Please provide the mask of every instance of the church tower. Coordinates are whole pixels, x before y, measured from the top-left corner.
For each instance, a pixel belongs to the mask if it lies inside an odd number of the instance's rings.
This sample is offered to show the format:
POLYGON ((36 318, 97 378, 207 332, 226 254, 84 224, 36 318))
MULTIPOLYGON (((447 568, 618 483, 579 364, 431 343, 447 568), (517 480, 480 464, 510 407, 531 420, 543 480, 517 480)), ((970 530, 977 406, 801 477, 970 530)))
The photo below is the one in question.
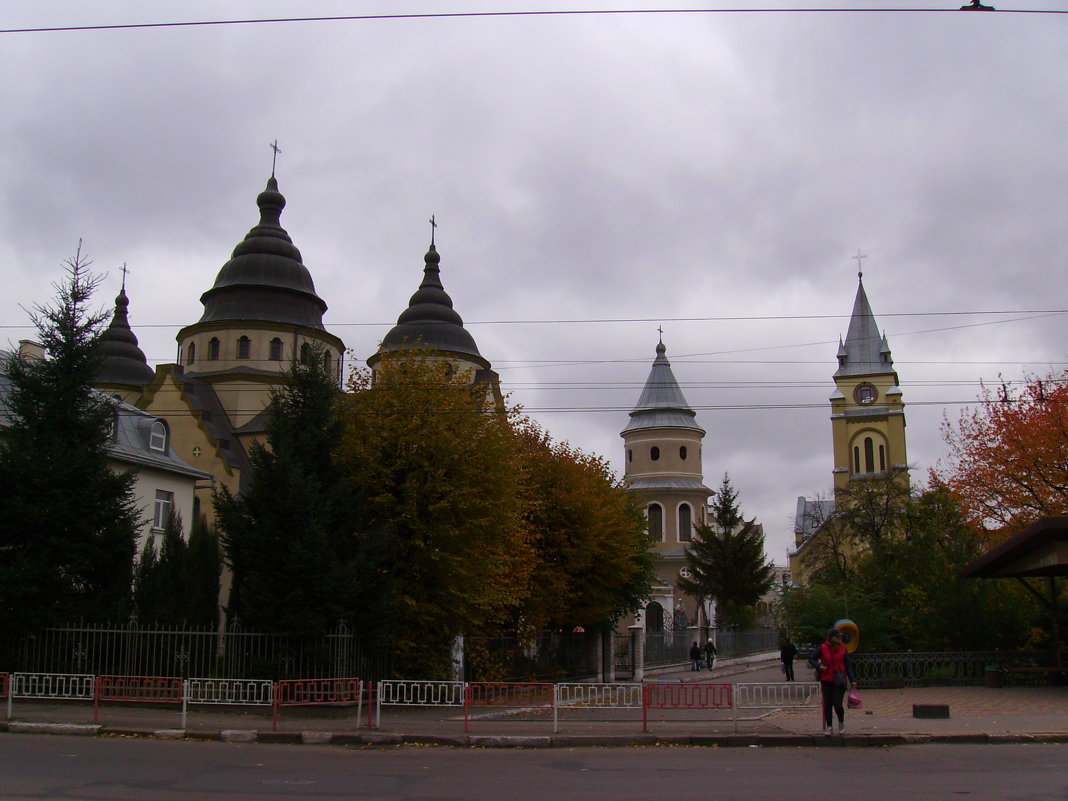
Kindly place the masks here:
POLYGON ((840 340, 838 352, 838 368, 834 374, 835 390, 830 398, 834 457, 834 484, 836 493, 846 489, 852 479, 881 475, 907 469, 904 404, 897 374, 885 334, 880 333, 859 273, 859 284, 845 340, 840 340))
POLYGON ((462 317, 453 307, 453 301, 442 285, 440 273, 440 257, 432 237, 429 249, 424 257, 423 278, 416 292, 411 296, 408 308, 401 313, 396 324, 384 337, 377 352, 367 359, 367 364, 373 370, 385 358, 394 353, 423 349, 432 352, 431 358, 448 360, 457 372, 467 376, 471 384, 485 386, 490 403, 499 409, 503 404, 498 375, 480 352, 471 333, 464 327, 462 317))
POLYGON ((657 561, 657 577, 645 615, 646 631, 657 631, 674 624, 682 610, 688 622, 698 619, 695 599, 685 598, 674 588, 679 576, 685 570, 684 549, 694 536, 694 524, 705 522, 708 499, 713 492, 703 484, 702 443, 705 432, 696 422, 696 414, 687 403, 666 356, 666 347, 662 341, 656 346, 656 356, 636 407, 630 413, 631 420, 621 433, 625 447, 624 483, 645 511, 657 561))

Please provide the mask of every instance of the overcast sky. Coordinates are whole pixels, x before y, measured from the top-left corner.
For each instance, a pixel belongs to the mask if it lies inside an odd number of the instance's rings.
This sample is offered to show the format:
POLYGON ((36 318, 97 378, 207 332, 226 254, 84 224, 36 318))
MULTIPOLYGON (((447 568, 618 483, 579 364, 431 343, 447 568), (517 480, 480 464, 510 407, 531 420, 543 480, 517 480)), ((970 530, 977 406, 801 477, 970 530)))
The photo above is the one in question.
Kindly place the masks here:
MULTIPOLYGON (((271 140, 279 140, 278 180, 289 204, 282 218, 329 308, 325 321, 363 363, 405 307, 420 278, 434 213, 443 282, 504 388, 556 437, 622 465, 620 432, 648 374, 661 325, 673 369, 706 432, 703 471, 712 488, 729 472, 746 513, 764 523, 769 557, 785 564, 797 496, 828 491, 832 478, 829 406, 838 337, 844 335, 856 290, 859 251, 871 305, 890 342, 907 406, 909 458, 920 480, 944 451, 939 422, 978 397, 978 382, 1064 369, 1068 324, 1065 290, 1068 99, 1068 15, 997 13, 726 13, 373 20, 0 34, 0 261, 3 271, 0 346, 31 336, 24 307, 48 301, 79 241, 105 279, 98 303, 110 306, 127 263, 131 323, 152 365, 173 361, 177 328, 200 319, 200 297, 257 217, 255 199, 271 171, 271 140)), ((600 0, 569 6, 538 0, 334 0, 160 3, 4 0, 0 28, 306 16, 629 7, 600 0)), ((992 2, 1000 9, 1064 9, 1051 0, 992 2)), ((688 4, 645 0, 629 8, 682 8, 688 4)), ((939 7, 914 1, 879 6, 939 7)))

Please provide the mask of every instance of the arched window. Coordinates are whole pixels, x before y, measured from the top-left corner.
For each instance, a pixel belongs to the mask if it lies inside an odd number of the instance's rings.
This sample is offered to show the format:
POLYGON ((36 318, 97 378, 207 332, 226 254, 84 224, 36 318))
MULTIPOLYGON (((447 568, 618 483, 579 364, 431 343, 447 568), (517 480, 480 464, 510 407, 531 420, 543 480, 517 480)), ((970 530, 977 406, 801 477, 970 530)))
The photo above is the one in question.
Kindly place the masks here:
POLYGON ((283 357, 283 344, 280 338, 275 337, 270 342, 269 360, 274 361, 281 361, 283 357))
POLYGON ((886 461, 885 446, 881 443, 879 446, 879 456, 880 472, 886 472, 886 461))
POLYGON ((864 455, 865 473, 875 473, 874 462, 874 443, 872 437, 865 437, 864 442, 864 455))
POLYGON ((633 459, 633 453, 632 449, 628 449, 627 452, 627 461, 632 463, 633 459))
POLYGON ((652 601, 645 607, 645 619, 646 631, 652 633, 662 633, 664 629, 664 610, 662 605, 658 602, 652 601))
POLYGON ((305 342, 300 347, 300 361, 304 364, 308 364, 310 360, 311 356, 311 348, 309 344, 305 342))
POLYGON ((653 446, 650 451, 650 456, 652 461, 658 461, 660 457, 660 450, 658 446, 653 446))
POLYGON ((678 506, 678 536, 680 542, 690 542, 692 539, 692 512, 689 504, 683 503, 678 506))
POLYGON ((648 524, 648 531, 652 538, 657 541, 663 541, 663 536, 664 532, 663 525, 663 509, 657 502, 649 505, 647 510, 648 524))
POLYGON ((149 446, 151 450, 162 452, 167 451, 167 429, 166 424, 162 421, 157 420, 152 426, 149 439, 149 446))
POLYGON ((323 356, 323 362, 324 372, 329 373, 331 369, 331 355, 328 351, 324 351, 323 356))
POLYGON ((853 451, 853 460, 854 468, 853 472, 857 474, 861 473, 860 452, 859 447, 854 446, 853 451))
POLYGON ((237 341, 237 359, 250 359, 250 347, 251 343, 249 338, 246 336, 241 336, 237 341))
POLYGON ((680 459, 684 461, 687 459, 687 453, 688 455, 687 447, 685 445, 680 446, 679 451, 680 459))
POLYGON ((220 359, 220 342, 218 338, 213 337, 209 340, 208 347, 208 360, 214 361, 220 359))
POLYGON ((190 343, 187 348, 187 355, 186 364, 191 365, 195 362, 195 343, 190 343))

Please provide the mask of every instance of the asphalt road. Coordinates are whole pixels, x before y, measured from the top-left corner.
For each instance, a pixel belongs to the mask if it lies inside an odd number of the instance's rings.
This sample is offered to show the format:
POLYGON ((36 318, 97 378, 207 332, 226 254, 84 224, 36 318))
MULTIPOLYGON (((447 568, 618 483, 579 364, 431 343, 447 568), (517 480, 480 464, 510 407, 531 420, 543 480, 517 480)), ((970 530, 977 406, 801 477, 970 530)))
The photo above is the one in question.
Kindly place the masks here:
POLYGON ((546 798, 555 801, 683 801, 744 799, 748 801, 883 801, 959 799, 1000 801, 1068 799, 1068 745, 928 745, 876 748, 713 749, 687 747, 515 750, 397 747, 371 749, 110 738, 4 735, 0 740, 0 800, 5 801, 193 801, 243 801, 373 799, 388 801, 527 801, 546 798))

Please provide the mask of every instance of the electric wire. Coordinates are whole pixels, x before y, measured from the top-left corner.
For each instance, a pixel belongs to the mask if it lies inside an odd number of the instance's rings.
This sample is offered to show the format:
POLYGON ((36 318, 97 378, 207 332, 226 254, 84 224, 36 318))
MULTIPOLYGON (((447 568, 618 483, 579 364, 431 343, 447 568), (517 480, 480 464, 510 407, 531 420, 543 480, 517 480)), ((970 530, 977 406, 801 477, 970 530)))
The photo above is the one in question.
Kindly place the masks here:
MULTIPOLYGON (((841 8, 825 7, 784 8, 779 7, 757 8, 678 8, 656 9, 578 9, 445 12, 304 16, 202 20, 28 27, 0 29, 0 34, 16 34, 208 27, 274 24, 360 22, 458 19, 653 15, 743 15, 800 14, 956 14, 967 10, 962 7, 940 8, 906 7, 841 8)), ((1068 11, 1063 9, 1009 9, 991 8, 983 13, 1001 15, 1066 15, 1068 11)))

